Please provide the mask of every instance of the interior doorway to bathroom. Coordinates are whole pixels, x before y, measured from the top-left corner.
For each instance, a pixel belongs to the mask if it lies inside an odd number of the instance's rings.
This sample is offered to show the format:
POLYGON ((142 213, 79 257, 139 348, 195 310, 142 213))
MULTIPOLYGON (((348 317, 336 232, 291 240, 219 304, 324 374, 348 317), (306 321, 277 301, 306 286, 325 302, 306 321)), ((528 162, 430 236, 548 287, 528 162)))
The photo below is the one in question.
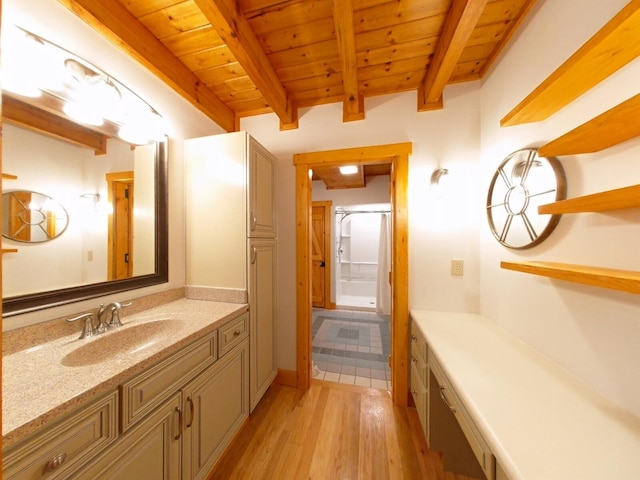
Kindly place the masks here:
POLYGON ((296 168, 296 307, 297 366, 296 371, 296 383, 299 388, 309 388, 312 376, 311 340, 312 336, 311 227, 312 188, 311 175, 313 168, 354 164, 361 165, 387 163, 391 165, 390 193, 392 218, 390 239, 392 244, 391 263, 391 362, 390 369, 392 398, 397 405, 406 406, 408 402, 408 265, 408 218, 407 211, 408 160, 412 147, 411 142, 328 151, 294 154, 294 164, 296 168))

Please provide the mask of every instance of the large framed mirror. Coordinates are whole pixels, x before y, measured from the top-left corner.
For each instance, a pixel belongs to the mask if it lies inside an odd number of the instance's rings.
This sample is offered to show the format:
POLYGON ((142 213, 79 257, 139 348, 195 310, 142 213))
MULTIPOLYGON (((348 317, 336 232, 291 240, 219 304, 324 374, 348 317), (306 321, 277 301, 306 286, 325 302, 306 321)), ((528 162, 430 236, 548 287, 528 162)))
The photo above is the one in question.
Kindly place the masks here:
POLYGON ((13 215, 16 224, 7 228, 3 235, 3 249, 18 251, 3 256, 3 317, 168 282, 168 176, 167 139, 160 129, 140 133, 141 127, 161 126, 162 119, 156 111, 127 87, 91 63, 33 33, 12 25, 2 16, 4 87, 9 89, 16 73, 27 74, 12 83, 16 89, 2 90, 3 136, 2 148, 3 172, 13 177, 2 181, 4 202, 14 199, 14 208, 3 211, 3 216, 13 215), (65 213, 65 229, 58 232, 62 217, 44 204, 36 204, 36 198, 47 199, 65 213), (88 109, 70 111, 69 106, 77 107, 87 100, 88 109), (34 241, 37 230, 44 230, 42 241, 34 241), (97 112, 100 122, 93 122, 97 112))

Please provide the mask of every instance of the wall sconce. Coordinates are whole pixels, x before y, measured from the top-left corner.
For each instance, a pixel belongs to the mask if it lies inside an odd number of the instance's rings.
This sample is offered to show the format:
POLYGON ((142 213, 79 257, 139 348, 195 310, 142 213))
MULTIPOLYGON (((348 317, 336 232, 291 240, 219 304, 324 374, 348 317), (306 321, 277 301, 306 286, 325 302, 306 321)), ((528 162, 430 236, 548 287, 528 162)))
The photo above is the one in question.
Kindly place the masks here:
POLYGON ((87 193, 85 194, 81 194, 80 197, 82 199, 86 199, 91 201, 93 205, 94 211, 98 211, 98 206, 101 199, 101 197, 99 193, 87 193))
POLYGON ((449 172, 448 169, 440 168, 433 171, 430 180, 430 188, 435 198, 441 198, 443 193, 442 191, 443 187, 442 183, 442 178, 444 175, 448 175, 449 172))

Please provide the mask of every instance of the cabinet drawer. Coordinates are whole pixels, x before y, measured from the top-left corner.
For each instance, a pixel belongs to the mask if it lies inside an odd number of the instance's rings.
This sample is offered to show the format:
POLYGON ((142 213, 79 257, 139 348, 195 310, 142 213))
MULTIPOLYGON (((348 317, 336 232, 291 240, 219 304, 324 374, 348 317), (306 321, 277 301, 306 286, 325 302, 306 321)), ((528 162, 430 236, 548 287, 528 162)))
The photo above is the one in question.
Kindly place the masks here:
POLYGON ((412 321, 411 324, 411 337, 412 353, 415 346, 415 351, 422 359, 425 364, 428 362, 428 351, 427 344, 416 323, 412 321))
POLYGON ((480 466, 484 472, 488 480, 494 480, 495 476, 495 459, 488 445, 480 433, 473 420, 469 414, 434 356, 430 354, 429 359, 429 366, 432 372, 440 386, 440 390, 439 394, 452 411, 480 466))
POLYGON ((94 457, 117 438, 117 391, 82 409, 69 418, 37 435, 16 448, 4 453, 4 461, 3 478, 9 480, 34 480, 44 478, 48 480, 68 478, 69 474, 94 457))
POLYGON ((411 349, 411 359, 412 367, 416 368, 419 378, 426 389, 428 386, 428 367, 424 360, 422 359, 421 355, 418 351, 419 347, 417 346, 415 342, 412 342, 411 349))
POLYGON ((219 341, 219 356, 222 357, 236 345, 240 343, 243 339, 247 337, 248 331, 248 326, 249 314, 245 313, 236 319, 232 321, 218 330, 219 334, 218 343, 219 341))
POLYGON ((121 386, 121 428, 123 432, 165 400, 187 382, 208 366, 214 363, 217 358, 217 330, 149 369, 121 386))
POLYGON ((419 374, 414 364, 411 367, 411 392, 423 430, 425 437, 427 437, 428 427, 427 420, 428 422, 428 407, 427 403, 428 399, 427 390, 419 377, 419 374))

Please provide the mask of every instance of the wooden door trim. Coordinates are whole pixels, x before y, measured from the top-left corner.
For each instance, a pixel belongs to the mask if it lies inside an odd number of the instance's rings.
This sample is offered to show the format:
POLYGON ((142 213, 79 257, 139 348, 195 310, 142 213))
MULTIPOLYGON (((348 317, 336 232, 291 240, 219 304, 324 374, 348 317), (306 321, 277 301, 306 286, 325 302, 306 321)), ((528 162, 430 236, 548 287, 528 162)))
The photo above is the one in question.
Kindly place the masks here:
POLYGON ((298 388, 308 389, 311 383, 311 317, 311 186, 310 169, 321 165, 391 163, 392 245, 392 341, 391 350, 392 396, 394 403, 405 407, 408 403, 408 349, 409 327, 408 291, 408 158, 412 151, 412 142, 403 143, 295 154, 293 161, 296 171, 296 314, 296 340, 297 384, 298 388))
POLYGON ((332 221, 331 215, 332 205, 332 200, 327 201, 312 201, 312 207, 324 207, 324 238, 323 238, 325 258, 324 285, 325 290, 324 297, 324 308, 329 309, 335 309, 336 307, 335 302, 331 301, 332 266, 333 258, 331 254, 331 243, 332 221))

